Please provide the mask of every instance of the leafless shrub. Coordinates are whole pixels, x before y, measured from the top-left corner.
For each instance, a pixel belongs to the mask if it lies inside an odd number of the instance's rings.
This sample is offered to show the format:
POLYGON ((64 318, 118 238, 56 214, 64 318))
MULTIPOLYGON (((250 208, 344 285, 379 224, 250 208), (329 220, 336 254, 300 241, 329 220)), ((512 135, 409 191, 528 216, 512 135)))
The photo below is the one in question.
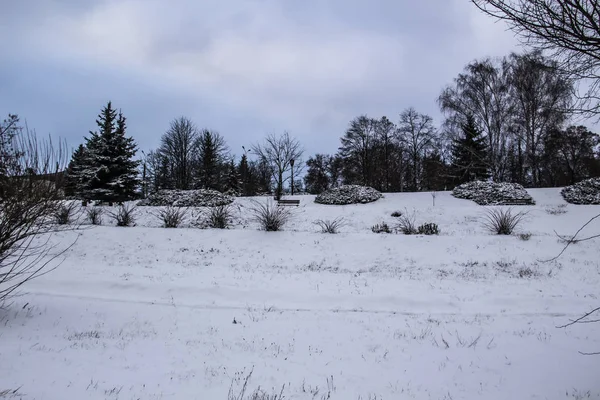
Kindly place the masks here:
POLYGON ((131 205, 125 204, 118 206, 117 210, 113 212, 109 212, 108 215, 116 221, 116 225, 120 227, 129 227, 134 225, 135 221, 135 215, 137 211, 136 207, 131 205))
POLYGON ((337 234, 340 228, 346 224, 344 218, 340 217, 331 220, 318 220, 313 223, 321 229, 321 233, 337 234))
POLYGON ((67 225, 71 223, 73 219, 75 213, 77 209, 77 205, 73 202, 64 201, 59 203, 58 207, 54 214, 54 219, 56 224, 61 225, 67 225))
POLYGON ((286 223, 293 217, 293 211, 287 207, 278 205, 270 199, 269 199, 264 203, 257 201, 253 201, 249 209, 250 212, 254 221, 258 222, 261 228, 266 231, 280 231, 286 223))
POLYGON ((101 225, 102 221, 102 216, 103 212, 102 208, 98 207, 88 207, 86 211, 86 216, 89 222, 93 225, 101 225))
POLYGON ((398 218, 398 222, 397 229, 401 232, 406 235, 411 235, 419 233, 417 228, 415 220, 416 220, 414 211, 412 214, 405 214, 398 218))
POLYGON ((64 143, 55 148, 50 140, 39 142, 34 132, 19 126, 19 118, 10 114, 8 118, 0 123, 0 304, 22 285, 58 265, 58 259, 66 249, 55 251, 56 247, 49 244, 49 233, 74 228, 58 225, 55 217, 60 210, 62 193, 60 172, 66 165, 66 153, 64 143))
POLYGON ((484 219, 483 227, 492 233, 500 235, 511 235, 527 214, 527 212, 522 211, 514 213, 511 208, 504 209, 500 208, 487 209, 484 219))
POLYGON ((163 227, 168 228, 175 228, 179 227, 184 220, 187 213, 187 208, 169 206, 161 209, 155 215, 163 222, 163 227))

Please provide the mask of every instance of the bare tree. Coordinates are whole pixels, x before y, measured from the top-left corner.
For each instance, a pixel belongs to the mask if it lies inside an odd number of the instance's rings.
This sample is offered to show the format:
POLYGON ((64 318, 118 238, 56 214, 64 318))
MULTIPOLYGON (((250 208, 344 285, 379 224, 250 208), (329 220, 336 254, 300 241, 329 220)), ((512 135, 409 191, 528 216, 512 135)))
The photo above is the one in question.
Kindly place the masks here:
POLYGON ((558 63, 559 70, 581 81, 589 83, 589 87, 580 94, 581 103, 578 110, 589 116, 600 116, 600 2, 596 0, 471 0, 481 11, 499 20, 506 21, 510 29, 514 31, 522 40, 526 44, 550 54, 558 63))
POLYGON ((544 139, 551 130, 560 128, 567 118, 572 96, 572 84, 562 76, 556 73, 555 63, 551 62, 538 52, 532 52, 519 55, 514 53, 510 55, 509 62, 511 70, 509 79, 514 106, 513 131, 519 140, 525 144, 525 154, 528 176, 527 181, 530 185, 538 187, 542 184, 542 171, 541 159, 543 152, 544 139))
POLYGON ((192 185, 193 165, 193 157, 197 145, 198 131, 196 127, 192 121, 185 117, 179 117, 171 122, 169 129, 163 134, 159 151, 160 155, 166 158, 171 170, 172 179, 175 189, 191 189, 192 185))
POLYGON ((304 150, 299 141, 291 136, 285 131, 282 135, 278 136, 274 134, 268 135, 262 144, 256 144, 252 146, 252 150, 260 159, 269 164, 272 170, 272 175, 276 183, 276 196, 278 200, 282 198, 284 183, 290 179, 290 172, 292 168, 292 162, 296 167, 296 173, 299 174, 304 165, 301 159, 304 150))
POLYGON ((45 272, 60 255, 61 251, 53 252, 54 247, 49 244, 49 234, 58 230, 73 228, 57 225, 53 217, 59 211, 62 204, 59 200, 62 196, 61 180, 67 161, 67 154, 64 142, 55 147, 51 140, 38 140, 34 132, 20 126, 17 115, 9 115, 9 118, 0 124, 0 304, 22 285, 45 272))
POLYGON ((503 61, 499 62, 489 59, 474 61, 466 66, 464 71, 454 80, 454 84, 445 88, 439 97, 438 102, 442 111, 447 117, 445 123, 449 131, 457 131, 466 121, 468 116, 473 116, 477 125, 484 131, 488 144, 488 168, 492 177, 496 181, 502 181, 506 170, 506 155, 511 128, 511 119, 513 112, 509 83, 509 68, 507 63, 503 61))
POLYGON ((340 155, 346 160, 345 177, 345 181, 356 181, 361 183, 362 185, 371 186, 373 178, 374 151, 373 147, 376 140, 376 136, 378 121, 365 115, 362 115, 350 121, 350 125, 341 139, 340 155))
POLYGON ((400 120, 398 126, 398 133, 400 141, 407 152, 411 162, 411 180, 413 190, 419 190, 422 165, 421 161, 425 155, 426 151, 434 144, 436 133, 431 117, 427 115, 418 113, 414 108, 410 108, 400 113, 400 120))

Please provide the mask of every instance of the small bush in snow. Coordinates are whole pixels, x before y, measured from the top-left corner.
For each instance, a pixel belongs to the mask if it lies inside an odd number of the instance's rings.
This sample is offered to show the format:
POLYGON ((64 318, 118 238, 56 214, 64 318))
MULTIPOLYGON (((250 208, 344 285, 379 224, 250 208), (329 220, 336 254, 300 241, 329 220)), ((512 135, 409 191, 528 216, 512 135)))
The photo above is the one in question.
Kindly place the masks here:
POLYGON ((234 201, 233 197, 215 190, 205 189, 199 189, 197 190, 161 190, 148 196, 148 198, 143 200, 138 203, 139 206, 163 206, 186 207, 211 207, 230 204, 234 201))
POLYGON ((397 218, 402 216, 403 214, 402 212, 398 211, 394 211, 391 215, 392 217, 397 218))
POLYGON ((437 224, 433 223, 426 223, 424 224, 419 226, 417 230, 418 235, 419 234, 426 235, 438 235, 439 233, 439 229, 437 224))
POLYGON ((345 225, 345 220, 340 217, 330 220, 318 220, 313 223, 321 229, 321 233, 337 234, 340 228, 345 225))
POLYGON ((179 227, 184 220, 187 213, 187 208, 182 208, 169 206, 162 209, 157 212, 157 216, 163 222, 163 227, 168 228, 175 228, 179 227))
POLYGON ((102 219, 102 212, 103 214, 102 208, 93 206, 86 209, 86 216, 89 222, 93 225, 101 225, 102 219))
POLYGON ((522 233, 519 235, 519 239, 523 241, 529 241, 532 235, 531 233, 522 233))
POLYGON ((550 214, 551 215, 559 215, 567 213, 566 207, 568 206, 565 204, 561 204, 554 207, 550 207, 546 208, 546 213, 550 214))
POLYGON ((206 225, 211 228, 222 229, 228 228, 231 222, 232 218, 232 211, 230 205, 222 205, 220 206, 210 207, 206 220, 206 225))
POLYGON ((372 232, 380 234, 381 233, 392 233, 392 231, 388 225, 384 222, 380 224, 377 224, 371 227, 372 232))
POLYGON ((54 216, 55 223, 59 225, 68 225, 72 221, 76 208, 76 204, 72 202, 63 202, 56 210, 54 216))
POLYGON ((280 231, 286 223, 292 218, 293 214, 292 210, 287 207, 279 206, 269 198, 266 202, 253 201, 249 209, 250 212, 254 221, 258 222, 260 228, 266 231, 280 231))
POLYGON ((120 227, 126 227, 133 226, 135 222, 135 214, 137 210, 135 206, 131 206, 124 204, 126 205, 120 205, 115 212, 109 212, 108 215, 116 221, 116 225, 120 227))
POLYGON ((487 210, 484 220, 484 227, 492 233, 500 235, 511 235, 518 225, 520 224, 527 213, 522 211, 514 213, 512 209, 508 208, 509 209, 491 209, 487 210))
POLYGON ((399 231, 406 235, 412 235, 418 233, 418 230, 416 226, 414 213, 410 215, 403 215, 399 218, 397 228, 399 231))

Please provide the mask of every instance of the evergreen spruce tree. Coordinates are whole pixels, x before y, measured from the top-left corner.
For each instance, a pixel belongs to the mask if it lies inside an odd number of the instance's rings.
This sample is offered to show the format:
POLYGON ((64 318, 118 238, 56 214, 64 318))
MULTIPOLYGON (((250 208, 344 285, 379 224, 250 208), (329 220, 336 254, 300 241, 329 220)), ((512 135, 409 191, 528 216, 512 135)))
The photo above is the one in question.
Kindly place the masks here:
POLYGON ((226 192, 234 193, 235 195, 239 195, 241 190, 241 182, 239 174, 235 164, 235 160, 232 158, 226 167, 226 192))
POLYGON ((137 170, 139 162, 132 159, 137 151, 134 139, 125 137, 126 129, 126 120, 122 113, 117 114, 110 101, 104 108, 96 121, 99 128, 99 132, 90 132, 90 137, 85 140, 89 155, 89 172, 90 178, 84 186, 84 197, 88 199, 116 202, 126 201, 135 198, 135 190, 139 183, 137 170))
POLYGON ((81 144, 73 154, 66 171, 65 191, 65 195, 69 197, 84 198, 85 186, 91 177, 89 173, 90 171, 90 159, 88 149, 82 144, 81 144))
POLYGON ((454 140, 452 146, 452 171, 456 183, 459 184, 475 180, 485 180, 489 176, 486 162, 487 158, 487 148, 485 140, 480 131, 477 127, 473 116, 468 116, 466 121, 462 126, 462 136, 454 140))

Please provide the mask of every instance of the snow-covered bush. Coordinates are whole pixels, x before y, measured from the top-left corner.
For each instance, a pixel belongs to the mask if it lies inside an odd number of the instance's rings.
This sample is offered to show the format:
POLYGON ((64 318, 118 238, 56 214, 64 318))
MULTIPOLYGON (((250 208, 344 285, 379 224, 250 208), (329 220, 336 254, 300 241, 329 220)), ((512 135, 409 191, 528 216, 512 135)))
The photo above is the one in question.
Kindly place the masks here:
POLYGON ((370 187, 355 185, 346 185, 328 190, 315 197, 315 202, 320 204, 337 205, 342 205, 363 203, 368 203, 373 202, 383 197, 383 195, 378 191, 370 187))
POLYGON ((600 204, 600 178, 591 178, 566 187, 562 189, 561 193, 564 199, 569 203, 575 204, 594 205, 600 204))
POLYGON ((185 207, 215 207, 230 204, 234 201, 234 197, 227 195, 215 190, 205 189, 197 190, 161 190, 151 195, 146 199, 139 202, 138 205, 143 206, 162 206, 185 207))
POLYGON ((457 198, 471 200, 480 205, 513 205, 518 203, 520 205, 531 205, 536 204, 522 185, 514 183, 498 183, 483 181, 473 181, 458 186, 452 191, 452 195, 457 198))

